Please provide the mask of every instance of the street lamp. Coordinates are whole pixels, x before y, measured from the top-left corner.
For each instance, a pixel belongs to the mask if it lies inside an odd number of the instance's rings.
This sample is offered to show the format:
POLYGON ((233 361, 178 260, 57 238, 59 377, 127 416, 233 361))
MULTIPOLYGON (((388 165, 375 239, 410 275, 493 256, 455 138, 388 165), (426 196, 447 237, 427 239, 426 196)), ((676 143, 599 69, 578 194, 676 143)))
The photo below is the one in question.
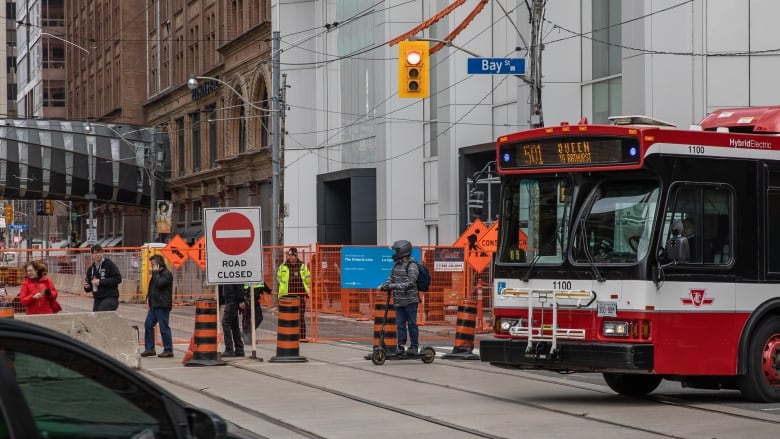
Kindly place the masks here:
MULTIPOLYGON (((280 195, 280 183, 279 178, 280 168, 281 130, 281 114, 279 110, 279 104, 278 87, 275 87, 272 102, 273 107, 270 111, 274 116, 274 137, 272 147, 272 205, 271 209, 272 213, 271 244, 275 247, 280 245, 279 238, 279 217, 280 195)), ((190 90, 194 90, 198 88, 198 80, 213 80, 225 86, 243 102, 255 109, 262 112, 270 112, 267 109, 258 106, 247 99, 239 92, 228 83, 215 77, 203 76, 197 76, 192 74, 188 80, 187 85, 190 90)))
MULTIPOLYGON (((56 35, 40 30, 38 31, 41 35, 50 37, 56 39, 79 49, 83 51, 87 54, 90 54, 89 50, 60 36, 56 35)), ((20 21, 22 20, 17 20, 16 23, 21 26, 25 26, 29 28, 32 27, 39 27, 28 22, 20 21)))

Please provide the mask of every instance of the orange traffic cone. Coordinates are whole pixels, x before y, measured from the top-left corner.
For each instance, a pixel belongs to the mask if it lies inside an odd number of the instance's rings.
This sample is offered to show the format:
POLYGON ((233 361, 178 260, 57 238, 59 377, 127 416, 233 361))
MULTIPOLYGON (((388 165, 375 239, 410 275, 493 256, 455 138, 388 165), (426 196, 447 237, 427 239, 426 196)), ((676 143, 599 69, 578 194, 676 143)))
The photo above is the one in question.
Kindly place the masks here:
POLYGON ((195 340, 194 334, 190 339, 190 343, 187 349, 187 350, 182 358, 182 364, 185 364, 192 359, 193 355, 195 340))

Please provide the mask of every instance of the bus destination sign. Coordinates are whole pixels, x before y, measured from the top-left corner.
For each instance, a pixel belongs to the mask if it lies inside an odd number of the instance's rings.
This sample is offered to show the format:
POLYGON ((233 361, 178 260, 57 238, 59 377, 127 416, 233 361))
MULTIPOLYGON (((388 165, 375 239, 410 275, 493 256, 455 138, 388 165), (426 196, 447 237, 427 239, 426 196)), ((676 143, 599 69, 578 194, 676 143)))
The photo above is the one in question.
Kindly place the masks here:
POLYGON ((599 136, 585 137, 569 137, 541 138, 501 145, 499 152, 501 169, 554 168, 598 166, 604 166, 620 164, 638 164, 640 159, 639 142, 637 138, 599 136))

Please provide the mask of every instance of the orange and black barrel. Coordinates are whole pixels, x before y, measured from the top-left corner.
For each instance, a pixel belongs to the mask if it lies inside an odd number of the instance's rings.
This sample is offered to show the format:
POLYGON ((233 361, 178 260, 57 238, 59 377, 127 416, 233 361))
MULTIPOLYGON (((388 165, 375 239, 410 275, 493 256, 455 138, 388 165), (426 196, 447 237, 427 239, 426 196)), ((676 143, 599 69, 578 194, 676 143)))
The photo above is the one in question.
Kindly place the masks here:
POLYGON ((226 363, 218 358, 217 308, 217 302, 212 299, 201 299, 196 301, 195 330, 193 336, 193 346, 192 357, 189 361, 185 363, 185 366, 210 366, 225 365, 226 363))
MULTIPOLYGON (((389 355, 393 355, 397 354, 397 334, 396 315, 392 293, 390 294, 385 293, 375 295, 374 316, 373 341, 373 349, 376 350, 380 345, 380 337, 383 325, 384 323, 384 344, 385 352, 389 355)), ((372 354, 367 354, 364 358, 368 360, 372 360, 372 354)))
POLYGON ((306 362, 308 359, 300 355, 300 342, 299 338, 300 330, 299 326, 300 314, 300 298, 293 296, 284 296, 279 299, 278 312, 277 347, 275 356, 271 357, 270 362, 306 362))
POLYGON ((0 318, 9 318, 13 319, 14 317, 14 310, 13 306, 7 305, 0 305, 0 318))
POLYGON ((479 355, 473 353, 475 340, 477 307, 477 300, 473 299, 460 299, 458 303, 455 340, 453 349, 451 353, 443 355, 442 358, 448 359, 471 360, 480 360, 479 355))

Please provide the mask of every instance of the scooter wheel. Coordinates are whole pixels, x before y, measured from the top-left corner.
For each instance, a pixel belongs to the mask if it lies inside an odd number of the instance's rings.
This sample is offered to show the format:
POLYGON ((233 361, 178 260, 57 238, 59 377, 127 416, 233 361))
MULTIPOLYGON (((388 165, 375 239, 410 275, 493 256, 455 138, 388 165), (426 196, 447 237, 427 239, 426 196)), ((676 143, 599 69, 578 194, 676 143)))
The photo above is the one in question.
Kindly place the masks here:
POLYGON ((422 355, 422 359, 423 363, 428 364, 432 363, 434 361, 435 357, 435 351, 433 348, 429 347, 425 347, 423 350, 422 355))
POLYGON ((383 365, 385 362, 387 357, 386 352, 382 349, 378 349, 372 352, 372 360, 373 364, 378 365, 383 365))

